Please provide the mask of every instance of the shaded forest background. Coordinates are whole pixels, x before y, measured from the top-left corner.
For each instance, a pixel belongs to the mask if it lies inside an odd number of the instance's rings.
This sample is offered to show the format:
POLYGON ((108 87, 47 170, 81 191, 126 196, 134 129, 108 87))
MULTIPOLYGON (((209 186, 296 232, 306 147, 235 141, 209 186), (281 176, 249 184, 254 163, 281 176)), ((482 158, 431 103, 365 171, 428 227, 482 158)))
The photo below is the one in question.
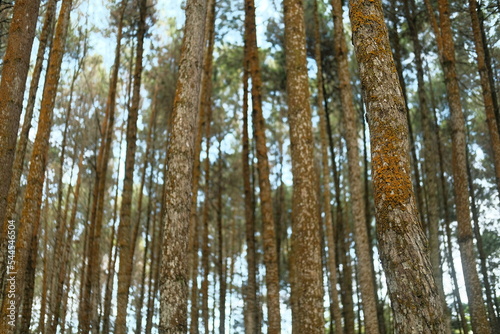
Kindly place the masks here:
MULTIPOLYGON (((183 34, 183 8, 157 0, 46 0, 42 2, 32 30, 35 37, 25 89, 21 90, 22 115, 14 146, 1 135, 2 154, 10 149, 13 157, 13 171, 0 177, 11 180, 2 200, 1 269, 2 331, 8 332, 8 247, 9 227, 14 223, 16 234, 17 304, 16 333, 158 333, 166 200, 165 179, 183 34)), ((188 310, 190 333, 292 333, 292 261, 293 156, 289 128, 285 28, 282 2, 270 0, 250 1, 208 0, 204 45, 199 118, 195 146, 189 249, 184 259, 190 273, 188 310)), ((324 331, 330 333, 394 333, 393 312, 378 247, 372 179, 370 133, 360 75, 351 38, 352 29, 347 4, 340 1, 304 0, 305 36, 314 150, 313 164, 318 178, 313 209, 320 224, 324 331), (367 301, 373 297, 376 330, 370 323, 367 301), (368 234, 366 241, 356 237, 361 231, 368 234), (371 284, 374 293, 364 295, 371 284)), ((441 282, 451 333, 476 332, 460 258, 454 173, 450 103, 440 51, 436 35, 446 21, 439 7, 443 1, 383 0, 382 4, 394 59, 406 104, 412 179, 421 227, 429 241, 428 248, 436 280, 441 282)), ((492 333, 500 333, 500 139, 498 96, 500 76, 500 1, 493 0, 450 2, 449 15, 455 51, 459 96, 465 120, 467 159, 466 195, 470 204, 475 262, 481 289, 473 293, 482 301, 492 333), (491 89, 484 93, 485 79, 491 89)), ((14 7, 23 1, 0 0, 0 46, 2 83, 12 73, 4 71, 8 44, 11 40, 14 7)))

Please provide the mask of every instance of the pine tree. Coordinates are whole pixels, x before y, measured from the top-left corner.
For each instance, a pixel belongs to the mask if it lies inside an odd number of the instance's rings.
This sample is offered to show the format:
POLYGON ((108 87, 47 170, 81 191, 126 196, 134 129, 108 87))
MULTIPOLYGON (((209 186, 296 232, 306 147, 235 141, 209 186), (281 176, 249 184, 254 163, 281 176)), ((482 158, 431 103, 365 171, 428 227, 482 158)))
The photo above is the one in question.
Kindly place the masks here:
POLYGON ((188 0, 186 6, 186 17, 185 32, 181 57, 174 109, 172 117, 172 130, 167 155, 167 162, 168 168, 165 178, 166 183, 165 214, 164 222, 165 227, 162 245, 162 261, 160 289, 160 333, 183 333, 187 332, 188 267, 184 260, 188 245, 192 180, 194 144, 202 65, 206 9, 206 2, 199 0, 188 0))
POLYGON ((307 69, 306 64, 305 29, 303 5, 302 0, 284 0, 285 32, 285 46, 287 75, 288 115, 289 119, 293 178, 294 183, 292 205, 292 245, 291 282, 293 303, 292 312, 294 332, 301 333, 324 333, 322 267, 320 233, 319 208, 317 195, 318 181, 314 164, 312 128, 307 69))
POLYGON ((442 305, 432 274, 430 262, 425 248, 427 241, 420 223, 412 185, 409 156, 407 120, 403 96, 389 43, 387 30, 380 1, 350 0, 350 16, 353 33, 353 42, 367 108, 371 137, 372 172, 373 178, 378 240, 380 255, 387 279, 389 294, 391 298, 396 332, 407 333, 416 331, 420 333, 445 333, 442 305))

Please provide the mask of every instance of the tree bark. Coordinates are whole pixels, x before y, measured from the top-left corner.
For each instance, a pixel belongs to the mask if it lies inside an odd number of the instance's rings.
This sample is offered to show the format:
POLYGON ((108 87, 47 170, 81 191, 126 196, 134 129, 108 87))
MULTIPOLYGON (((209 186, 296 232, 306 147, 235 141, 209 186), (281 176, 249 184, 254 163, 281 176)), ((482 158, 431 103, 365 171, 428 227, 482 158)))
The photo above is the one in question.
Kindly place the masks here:
POLYGON ((43 68, 44 57, 47 46, 51 43, 53 34, 55 11, 56 13, 56 0, 48 1, 43 25, 39 41, 39 46, 36 61, 31 79, 27 105, 22 128, 16 148, 15 158, 12 169, 12 178, 11 185, 9 189, 6 215, 12 219, 16 219, 16 205, 18 201, 20 181, 26 156, 26 150, 28 142, 28 135, 31 127, 31 123, 34 109, 39 82, 43 68))
POLYGON ((265 122, 262 111, 262 82, 259 59, 256 33, 255 12, 255 5, 253 0, 245 0, 245 32, 248 45, 247 49, 250 75, 252 82, 251 95, 252 93, 252 111, 253 133, 256 145, 257 161, 257 166, 259 181, 259 192, 261 205, 262 229, 262 236, 264 252, 264 263, 266 270, 266 278, 268 318, 268 334, 276 334, 281 332, 281 323, 279 293, 279 279, 278 256, 276 241, 276 235, 270 182, 269 177, 269 165, 267 147, 266 145, 265 122))
POLYGON ((427 240, 421 228, 412 185, 409 155, 407 121, 403 95, 392 56, 380 1, 350 0, 350 17, 352 26, 354 48, 359 67, 362 86, 367 107, 371 138, 372 172, 373 177, 378 239, 380 255, 387 278, 389 294, 391 298, 396 332, 404 333, 416 332, 423 333, 446 333, 443 315, 442 304, 432 274, 431 266, 426 249, 427 240))
POLYGON ((203 49, 206 11, 206 1, 196 0, 188 0, 186 6, 186 23, 175 99, 170 142, 167 153, 167 161, 168 169, 165 176, 166 185, 165 212, 165 227, 162 245, 162 262, 160 288, 160 320, 159 333, 184 334, 187 330, 188 267, 184 259, 188 246, 191 197, 193 170, 194 141, 196 133, 196 120, 198 112, 203 49))
POLYGON ((204 39, 209 45, 204 49, 202 79, 201 94, 196 138, 194 152, 194 160, 192 186, 191 213, 190 222, 190 238, 189 249, 191 253, 191 257, 190 261, 192 286, 191 289, 191 317, 190 334, 199 334, 199 292, 197 279, 199 271, 199 254, 198 256, 199 244, 200 222, 198 218, 198 193, 200 174, 200 157, 201 147, 206 119, 206 115, 209 111, 212 91, 212 82, 213 76, 212 72, 213 62, 213 53, 215 33, 215 0, 211 0, 207 2, 207 12, 205 24, 206 26, 204 39))
MULTIPOLYGON (((17 274, 8 274, 11 279, 15 275, 16 293, 13 299, 4 298, 2 302, 2 321, 0 321, 0 333, 11 333, 14 328, 8 324, 9 304, 13 301, 18 308, 21 304, 21 292, 24 288, 25 283, 29 281, 30 277, 36 275, 32 266, 36 265, 36 258, 28 261, 33 248, 37 249, 41 205, 49 145, 49 141, 56 95, 59 81, 61 65, 65 46, 67 30, 69 23, 72 0, 63 0, 50 56, 42 100, 38 127, 32 154, 22 215, 23 222, 19 224, 18 236, 15 248, 17 254, 13 270, 8 270, 17 274)), ((4 296, 7 296, 9 284, 5 286, 4 296)))
POLYGON ((375 286, 371 255, 369 246, 365 207, 363 199, 363 189, 359 156, 358 141, 358 115, 353 103, 353 98, 347 56, 347 46, 345 42, 342 15, 342 4, 340 0, 332 0, 334 23, 335 41, 334 52, 337 60, 338 68, 340 96, 344 126, 344 137, 346 141, 348 157, 348 176, 351 193, 352 212, 355 232, 354 235, 355 239, 356 253, 358 260, 359 283, 360 287, 366 332, 369 333, 379 333, 379 328, 377 314, 377 298, 375 286))
POLYGON ((343 333, 342 320, 342 315, 339 300, 339 296, 337 288, 338 278, 337 279, 336 248, 331 204, 330 175, 330 169, 328 157, 328 143, 327 124, 325 109, 323 103, 324 98, 322 70, 321 43, 318 5, 318 1, 314 0, 314 6, 315 40, 315 58, 317 66, 318 107, 318 112, 320 120, 321 154, 322 161, 323 187, 323 200, 324 224, 326 232, 326 239, 328 248, 327 261, 327 266, 328 270, 331 309, 335 325, 333 333, 338 334, 343 333))
POLYGON ((292 248, 291 255, 294 259, 293 264, 292 296, 294 294, 295 306, 292 310, 292 315, 298 333, 324 333, 323 300, 323 294, 320 230, 318 198, 316 193, 318 181, 314 165, 312 128, 307 69, 306 64, 305 29, 303 4, 302 0, 285 0, 284 3, 287 92, 288 100, 293 181, 294 185, 292 203, 292 248))
POLYGON ((3 231, 4 219, 12 219, 5 216, 7 204, 7 199, 10 186, 19 125, 27 76, 29 68, 30 56, 37 22, 40 0, 17 0, 14 6, 12 19, 9 31, 9 37, 3 61, 2 75, 0 83, 0 164, 2 167, 0 173, 0 224, 2 224, 0 231, 3 231))

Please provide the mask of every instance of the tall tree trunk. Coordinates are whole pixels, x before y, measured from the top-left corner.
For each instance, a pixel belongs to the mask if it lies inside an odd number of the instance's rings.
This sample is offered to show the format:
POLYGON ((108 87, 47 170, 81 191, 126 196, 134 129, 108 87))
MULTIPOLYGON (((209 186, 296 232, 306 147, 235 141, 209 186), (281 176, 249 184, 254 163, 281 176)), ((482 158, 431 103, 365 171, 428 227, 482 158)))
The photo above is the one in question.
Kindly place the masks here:
POLYGON ((133 180, 135 165, 135 159, 137 135, 137 123, 140 99, 141 80, 143 65, 144 37, 146 33, 147 0, 141 0, 139 6, 139 18, 137 32, 137 44, 135 61, 132 103, 129 113, 127 125, 127 147, 125 165, 125 171, 122 196, 122 201, 120 213, 120 223, 118 229, 117 245, 120 259, 119 263, 118 278, 117 303, 117 314, 115 328, 115 333, 119 334, 123 334, 127 332, 127 326, 126 322, 129 294, 129 288, 131 283, 135 245, 136 238, 131 239, 132 235, 131 224, 133 185, 133 180))
POLYGON ((204 333, 209 333, 209 309, 208 305, 209 293, 210 250, 209 239, 209 225, 210 187, 210 162, 209 155, 211 132, 210 128, 212 113, 210 103, 208 103, 205 111, 206 115, 205 125, 206 145, 206 156, 204 168, 205 172, 204 176, 205 180, 204 191, 204 203, 202 221, 203 230, 202 239, 202 261, 203 279, 201 287, 202 301, 202 314, 204 329, 204 333))
MULTIPOLYGON (((119 190, 120 170, 118 170, 115 186, 115 193, 114 197, 112 221, 113 221, 111 232, 108 255, 108 262, 103 306, 102 329, 102 333, 108 334, 110 330, 110 320, 112 299, 115 277, 115 267, 117 255, 117 249, 115 245, 116 235, 116 227, 117 223, 119 190)), ((122 146, 124 136, 124 132, 122 129, 120 138, 118 160, 117 166, 121 166, 122 146)))
POLYGON ((413 172, 415 192, 417 207, 424 232, 426 233, 428 229, 426 218, 424 214, 425 207, 424 206, 424 199, 421 184, 421 179, 416 149, 415 140, 411 118, 410 111, 408 107, 408 97, 403 72, 400 37, 398 31, 398 15, 397 17, 398 9, 395 0, 391 0, 390 16, 389 16, 393 26, 389 30, 389 38, 394 50, 393 56, 404 99, 408 125, 408 131, 410 146, 411 164, 413 172))
POLYGON ((487 68, 485 54, 485 50, 482 37, 479 17, 478 12, 478 5, 476 0, 469 0, 469 10, 471 18, 474 41, 477 57, 478 67, 483 96, 484 105, 491 144, 493 161, 494 163, 497 186, 497 190, 500 195, 500 135, 495 113, 492 93, 495 88, 491 86, 491 82, 487 68))
POLYGON ((437 162, 439 158, 436 148, 436 142, 440 143, 436 135, 435 124, 428 106, 425 86, 422 56, 422 46, 418 36, 420 28, 418 23, 416 5, 414 0, 404 1, 404 11, 409 30, 415 56, 415 62, 417 73, 419 107, 423 132, 424 145, 423 149, 424 157, 424 167, 426 179, 427 209, 427 215, 429 242, 429 250, 433 274, 443 305, 443 310, 445 311, 447 332, 451 332, 451 315, 446 302, 443 285, 443 274, 441 269, 441 265, 439 241, 439 196, 438 187, 437 162))
POLYGON ((190 222, 190 231, 189 248, 191 257, 188 264, 191 268, 191 278, 192 282, 191 293, 191 312, 190 316, 191 320, 190 330, 190 334, 199 334, 199 303, 198 299, 199 295, 198 283, 197 279, 199 271, 199 257, 198 253, 199 247, 199 238, 200 222, 198 218, 198 193, 200 174, 200 157, 201 147, 207 114, 210 107, 212 90, 212 81, 213 53, 215 33, 215 0, 209 0, 207 3, 207 14, 205 20, 206 26, 204 40, 209 44, 204 50, 203 61, 202 82, 197 131, 194 152, 194 160, 192 186, 191 213, 190 222))
POLYGON ((457 234, 467 294, 470 306, 472 329, 476 334, 489 333, 490 327, 487 319, 486 310, 483 299, 481 286, 475 262, 473 235, 470 218, 469 194, 468 190, 466 166, 466 151, 465 122, 461 102, 456 68, 455 49, 447 0, 438 0, 439 19, 440 25, 438 26, 430 0, 425 0, 431 22, 436 36, 438 51, 444 74, 448 101, 451 117, 452 157, 452 166, 458 227, 457 234))
MULTIPOLYGON (((8 322, 7 317, 10 313, 8 308, 13 301, 18 308, 21 304, 21 297, 24 286, 35 273, 33 267, 28 267, 31 251, 33 247, 37 250, 40 213, 47 158, 49 147, 49 141, 56 95, 59 81, 61 65, 65 46, 67 30, 69 23, 72 0, 63 0, 50 56, 41 106, 39 123, 32 154, 22 215, 23 223, 19 225, 18 236, 16 243, 16 256, 14 268, 10 271, 17 274, 9 274, 10 278, 15 277, 16 291, 14 298, 4 298, 2 302, 2 321, 0 321, 0 333, 11 333, 13 329, 8 322)), ((9 284, 5 286, 4 296, 7 296, 9 284)), ((32 266, 36 266, 36 258, 30 261, 32 266)))
POLYGON ((20 181, 26 156, 26 152, 28 141, 28 137, 31 125, 36 98, 39 85, 39 81, 43 70, 44 56, 48 45, 50 45, 52 40, 56 9, 56 0, 49 0, 47 4, 44 21, 39 40, 39 44, 36 61, 31 79, 26 110, 20 135, 16 148, 15 158, 12 169, 12 180, 8 195, 8 199, 6 211, 7 216, 12 219, 16 219, 16 205, 18 201, 20 184, 20 181))
POLYGON ((352 212, 355 231, 354 235, 355 239, 356 253, 358 260, 359 282, 361 294, 365 325, 367 333, 379 333, 379 328, 377 314, 377 298, 375 286, 371 255, 369 245, 365 208, 363 197, 363 189, 358 146, 358 115, 353 102, 352 88, 350 82, 349 66, 347 56, 347 46, 345 41, 342 16, 342 2, 339 0, 332 0, 334 21, 335 41, 334 52, 337 60, 338 68, 340 96, 344 126, 344 137, 346 141, 348 157, 348 175, 351 193, 352 212))
POLYGON ((245 0, 245 29, 248 57, 250 75, 252 82, 252 110, 253 134, 256 142, 257 162, 257 167, 259 179, 259 192, 261 205, 262 229, 262 236, 264 251, 264 263, 266 270, 266 279, 268 318, 268 334, 276 334, 281 332, 281 323, 279 293, 279 279, 278 256, 276 242, 276 235, 270 182, 269 177, 269 163, 266 143, 265 122, 262 111, 262 82, 259 59, 256 33, 255 12, 255 7, 254 0, 245 0))
MULTIPOLYGON (((69 126, 69 121, 71 117, 74 86, 84 64, 84 60, 86 56, 87 47, 85 42, 84 48, 80 56, 80 50, 77 51, 81 58, 79 60, 71 81, 69 99, 66 109, 65 118, 65 126, 61 146, 60 161, 59 166, 57 186, 56 226, 52 265, 53 270, 50 275, 51 297, 49 312, 49 319, 51 319, 51 325, 48 330, 48 333, 55 333, 57 329, 61 309, 60 308, 63 295, 63 291, 65 276, 65 270, 61 269, 65 264, 64 260, 64 249, 65 251, 64 239, 67 229, 66 223, 67 201, 64 215, 62 211, 63 183, 63 170, 66 151, 68 130, 69 126)), ((69 195, 69 191, 66 193, 69 195)))
POLYGON ((188 246, 191 197, 193 170, 194 142, 196 134, 196 122, 198 112, 204 38, 206 7, 206 1, 196 0, 188 0, 186 6, 186 18, 185 31, 181 55, 172 122, 172 129, 169 147, 167 153, 167 163, 169 167, 165 176, 166 184, 165 213, 165 227, 162 245, 162 261, 160 291, 160 324, 159 333, 181 334, 187 332, 188 267, 184 259, 188 246))
POLYGON ((158 259, 159 249, 160 249, 158 240, 160 236, 158 232, 157 223, 157 211, 154 207, 153 216, 152 238, 151 257, 150 268, 148 280, 148 292, 147 309, 146 318, 145 333, 150 334, 152 327, 152 318, 154 309, 156 290, 157 283, 155 274, 157 271, 159 257, 158 259))
MULTIPOLYGON (((44 223, 43 229, 44 233, 44 239, 43 250, 44 254, 43 261, 43 269, 42 292, 40 306, 40 314, 39 319, 38 330, 41 334, 45 332, 45 320, 47 312, 46 313, 47 306, 47 302, 48 278, 47 280, 48 272, 48 261, 49 263, 48 254, 48 227, 47 206, 48 205, 44 204, 44 213, 43 211, 44 223)), ((45 200, 48 201, 48 195, 45 200)))
POLYGON ((117 35, 117 39, 113 69, 111 75, 106 105, 106 116, 102 126, 102 137, 97 158, 96 169, 96 182, 93 194, 93 201, 89 229, 89 246, 86 253, 88 269, 86 271, 83 293, 81 297, 82 303, 79 327, 80 331, 88 333, 91 327, 95 331, 98 327, 98 320, 95 316, 97 295, 97 290, 99 285, 100 259, 100 241, 101 235, 107 170, 113 136, 114 123, 116 104, 116 90, 118 79, 118 73, 120 65, 122 32, 124 13, 128 0, 122 0, 117 35))
POLYGON ((380 257, 387 277, 389 294, 391 298, 396 332, 408 333, 416 330, 420 333, 446 333, 443 315, 442 304, 432 274, 431 265, 425 248, 427 241, 421 228, 412 185, 409 156, 407 120, 403 96, 392 55, 380 1, 350 0, 350 17, 352 25, 354 47, 359 67, 361 80, 367 107, 371 138, 372 170, 380 257))
POLYGON ((293 266, 294 278, 292 282, 292 292, 297 306, 292 310, 292 317, 296 319, 294 325, 298 326, 297 333, 324 333, 323 300, 323 294, 320 230, 318 199, 316 192, 318 181, 314 165, 312 128, 307 69, 306 65, 305 30, 303 2, 299 0, 284 0, 285 33, 285 44, 287 75, 287 93, 288 99, 293 182, 294 182, 292 205, 292 248, 291 255, 294 259, 293 266))
MULTIPOLYGON (((29 332, 32 310, 32 306, 34 294, 35 276, 31 277, 28 277, 25 283, 22 299, 22 303, 20 308, 19 323, 16 333, 20 334, 29 332)), ((31 239, 32 247, 28 259, 28 263, 27 268, 34 271, 36 270, 36 258, 39 250, 36 243, 38 240, 38 236, 31 239)), ((50 181, 47 174, 45 185, 45 197, 42 212, 44 219, 44 225, 48 225, 46 221, 50 219, 48 216, 48 199, 50 196, 49 186, 50 188, 50 181)))
POLYGON ((473 218, 473 229, 480 262, 480 267, 483 278, 483 283, 485 290, 488 314, 491 327, 493 333, 500 333, 499 324, 495 314, 493 301, 492 298, 492 292, 486 264, 486 255, 484 251, 483 242, 479 224, 479 215, 476 203, 475 189, 472 176, 471 166, 469 158, 470 154, 468 146, 466 146, 467 154, 466 158, 467 166, 468 184, 470 195, 472 216, 473 218))
POLYGON ((495 117, 499 133, 500 131, 500 114, 498 98, 497 92, 495 84, 494 73, 492 68, 492 64, 488 42, 484 26, 484 14, 481 8, 479 3, 475 2, 477 3, 477 11, 478 15, 481 34, 482 43, 484 51, 484 57, 488 74, 489 84, 491 88, 490 92, 492 97, 495 117))
POLYGON ((333 227, 333 222, 331 202, 330 179, 330 169, 328 157, 328 143, 327 124, 325 109, 323 103, 324 98, 322 70, 321 41, 318 5, 318 1, 314 0, 315 46, 315 58, 317 66, 318 107, 318 112, 320 120, 321 154, 322 160, 322 171, 323 177, 322 181, 323 189, 323 202, 324 222, 326 233, 326 239, 328 248, 327 263, 328 273, 329 271, 330 308, 333 314, 333 319, 335 323, 335 329, 333 333, 338 334, 342 333, 342 315, 339 302, 339 296, 337 288, 338 279, 337 277, 336 250, 335 237, 333 227))
MULTIPOLYGON (((253 206, 253 200, 252 189, 250 179, 249 152, 248 123, 248 90, 249 66, 248 51, 244 50, 243 89, 243 114, 242 145, 243 180, 244 190, 245 214, 245 225, 247 272, 247 282, 245 292, 245 333, 252 334, 260 333, 259 324, 259 313, 257 297, 256 264, 255 216, 253 206)), ((248 42, 245 33, 245 49, 248 49, 248 42)))
POLYGON ((226 265, 223 249, 225 243, 223 237, 224 236, 223 229, 223 216, 222 193, 223 190, 222 185, 222 171, 223 173, 222 165, 223 159, 221 147, 223 138, 221 135, 218 141, 218 169, 217 204, 217 226, 218 252, 217 259, 218 263, 219 287, 219 334, 225 334, 225 323, 226 315, 225 311, 226 305, 226 290, 227 286, 226 279, 227 274, 226 265))
POLYGON ((450 270, 450 274, 453 284, 453 293, 456 301, 458 312, 458 317, 464 334, 468 334, 468 328, 463 306, 458 288, 458 282, 453 257, 453 251, 451 237, 452 232, 450 227, 451 219, 448 201, 448 190, 446 186, 447 182, 445 176, 443 156, 444 157, 442 145, 436 112, 436 104, 433 91, 432 82, 429 69, 425 69, 429 74, 429 89, 431 100, 431 104, 433 112, 433 126, 435 133, 439 158, 439 179, 443 202, 442 202, 444 214, 444 221, 446 240, 446 256, 450 270))
MULTIPOLYGON (((326 94, 325 95, 324 103, 325 107, 326 122, 332 166, 332 170, 335 194, 336 216, 336 227, 334 227, 334 232, 338 252, 339 263, 342 264, 342 273, 339 278, 341 289, 342 312, 344 319, 344 330, 346 334, 354 334, 354 311, 352 283, 352 267, 349 253, 350 245, 348 238, 344 232, 345 220, 341 199, 340 176, 335 157, 332 129, 328 109, 326 94)), ((325 87, 323 84, 323 89, 325 92, 325 87)))
MULTIPOLYGON (((152 185, 153 179, 153 170, 152 168, 149 174, 148 187, 148 198, 147 213, 144 237, 145 243, 141 277, 140 294, 137 302, 136 313, 136 328, 135 330, 136 334, 140 334, 142 326, 142 310, 144 302, 145 289, 146 277, 146 273, 147 257, 150 246, 150 237, 149 239, 150 231, 151 216, 153 197, 152 185)), ((144 174, 146 171, 144 168, 144 174)), ((153 220, 153 226, 155 223, 153 220)), ((154 146, 153 151, 154 153, 154 146)), ((150 270, 151 272, 151 265, 150 270)))
MULTIPOLYGON (((2 75, 0 83, 0 164, 2 167, 0 173, 0 222, 1 226, 0 231, 3 231, 4 219, 12 219, 5 216, 7 204, 7 199, 10 186, 19 125, 27 76, 29 68, 31 50, 35 33, 40 3, 40 0, 17 0, 14 6, 12 19, 9 31, 9 37, 3 61, 2 75)), ((2 235, 2 239, 6 237, 2 235)))

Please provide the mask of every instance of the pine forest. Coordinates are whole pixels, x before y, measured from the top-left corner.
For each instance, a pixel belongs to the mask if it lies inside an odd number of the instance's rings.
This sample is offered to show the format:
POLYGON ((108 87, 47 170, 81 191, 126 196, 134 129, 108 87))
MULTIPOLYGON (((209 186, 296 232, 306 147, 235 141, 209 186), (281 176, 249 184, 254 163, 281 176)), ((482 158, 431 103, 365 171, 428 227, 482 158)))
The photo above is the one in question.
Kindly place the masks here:
POLYGON ((129 334, 500 334, 500 0, 0 0, 0 334, 129 334))

